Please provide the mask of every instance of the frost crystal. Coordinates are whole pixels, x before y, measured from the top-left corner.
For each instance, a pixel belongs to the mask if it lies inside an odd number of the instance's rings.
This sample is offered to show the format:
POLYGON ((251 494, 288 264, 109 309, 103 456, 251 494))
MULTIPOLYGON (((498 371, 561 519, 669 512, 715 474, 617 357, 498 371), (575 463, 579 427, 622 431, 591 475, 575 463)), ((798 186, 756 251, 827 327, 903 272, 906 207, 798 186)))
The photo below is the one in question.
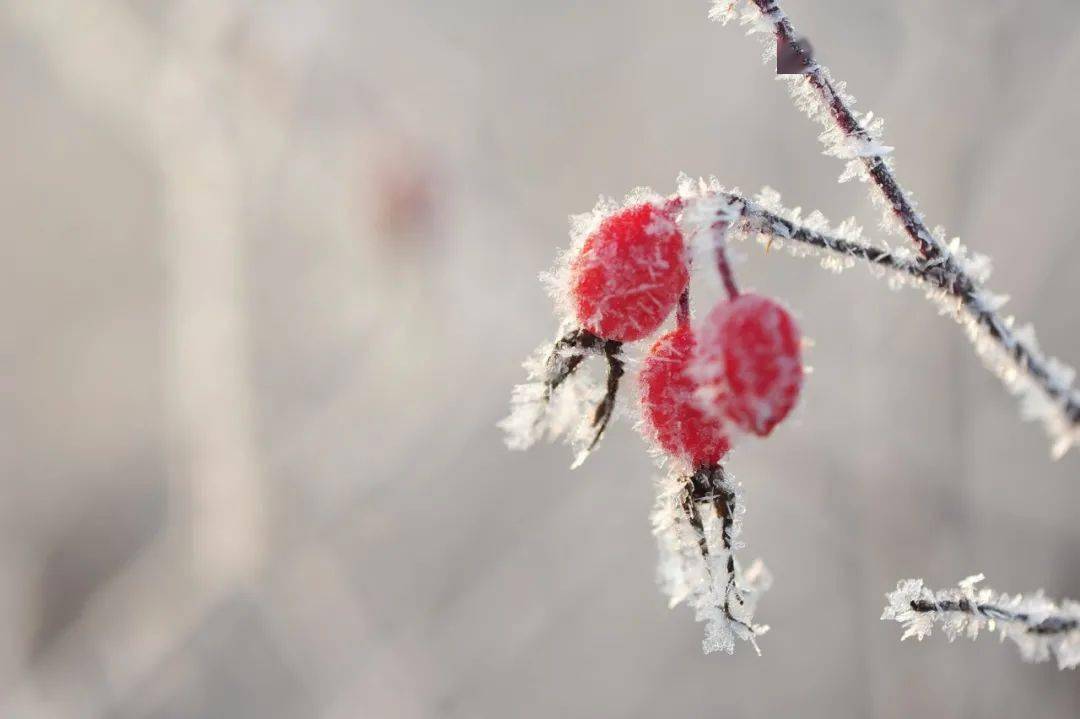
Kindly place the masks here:
POLYGON ((990 632, 999 631, 1002 639, 1008 638, 1016 643, 1025 662, 1044 662, 1055 656, 1060 670, 1080 666, 1080 603, 1070 600, 1057 603, 1045 597, 1041 590, 1030 596, 1001 594, 989 589, 976 587, 985 578, 981 574, 966 578, 956 587, 935 592, 925 587, 922 579, 909 579, 899 582, 895 591, 886 595, 888 602, 880 619, 897 621, 905 627, 901 640, 914 637, 920 640, 931 634, 935 624, 940 624, 950 642, 961 636, 975 639, 983 628, 990 632))

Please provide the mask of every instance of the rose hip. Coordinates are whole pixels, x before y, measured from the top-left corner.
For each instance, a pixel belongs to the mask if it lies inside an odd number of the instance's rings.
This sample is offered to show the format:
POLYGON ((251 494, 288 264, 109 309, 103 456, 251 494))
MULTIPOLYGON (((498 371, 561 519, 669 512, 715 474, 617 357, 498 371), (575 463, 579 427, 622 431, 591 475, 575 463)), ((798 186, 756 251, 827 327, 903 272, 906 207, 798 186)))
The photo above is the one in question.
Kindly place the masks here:
POLYGON ((700 398, 695 396, 698 385, 689 370, 694 357, 695 338, 689 326, 682 326, 658 339, 645 359, 640 375, 641 398, 646 426, 656 443, 669 454, 684 460, 694 466, 715 464, 726 454, 730 447, 720 412, 706 413, 698 405, 700 398))
POLYGON ((701 345, 695 376, 707 385, 713 385, 717 394, 723 397, 723 413, 730 421, 743 430, 765 437, 788 415, 798 400, 803 378, 800 332, 789 312, 776 301, 754 294, 743 294, 719 305, 709 315, 700 331, 701 345))
POLYGON ((654 332, 670 313, 687 284, 689 279, 683 237, 670 211, 646 203, 626 208, 606 218, 586 240, 580 253, 571 263, 570 291, 576 316, 584 328, 601 338, 625 342, 636 341, 654 332))

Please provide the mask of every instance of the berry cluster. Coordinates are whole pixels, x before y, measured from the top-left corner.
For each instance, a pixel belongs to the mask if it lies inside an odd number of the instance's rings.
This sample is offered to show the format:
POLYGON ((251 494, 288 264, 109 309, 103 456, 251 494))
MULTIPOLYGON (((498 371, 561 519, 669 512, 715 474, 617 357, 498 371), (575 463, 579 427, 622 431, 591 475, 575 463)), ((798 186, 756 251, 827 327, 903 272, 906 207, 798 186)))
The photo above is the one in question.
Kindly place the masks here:
POLYGON ((671 469, 653 514, 654 529, 660 541, 663 566, 670 568, 663 582, 674 603, 686 599, 706 626, 706 651, 732 651, 735 636, 752 642, 768 628, 752 623, 757 597, 768 583, 762 567, 742 572, 734 555, 741 511, 738 488, 727 477, 721 463, 739 434, 766 436, 794 409, 803 382, 800 333, 790 314, 774 300, 739 290, 726 256, 726 238, 737 217, 731 206, 705 194, 642 198, 606 212, 579 235, 556 285, 569 319, 562 335, 530 369, 535 381, 515 389, 514 412, 504 423, 512 447, 525 448, 545 433, 553 436, 578 427, 574 440, 583 445, 575 466, 596 446, 613 413, 620 380, 625 371, 624 346, 656 333, 675 310, 677 326, 657 339, 644 357, 638 379, 642 425, 648 438, 670 461, 671 469), (713 243, 718 269, 727 295, 698 323, 691 323, 689 242, 702 234, 713 243), (576 379, 587 356, 604 356, 609 370, 605 390, 585 388, 576 379), (551 408, 570 397, 569 411, 551 408))
MULTIPOLYGON (((696 328, 691 326, 689 308, 689 250, 680 222, 688 201, 678 198, 640 202, 611 212, 586 236, 570 262, 565 284, 575 325, 554 344, 547 360, 542 401, 546 403, 589 354, 602 354, 609 363, 607 391, 593 414, 587 452, 598 442, 613 412, 619 381, 624 372, 623 345, 653 335, 679 305, 677 328, 659 337, 644 359, 639 379, 642 414, 647 435, 666 455, 693 469, 717 465, 729 450, 734 436, 749 433, 765 437, 791 412, 798 398, 803 378, 799 331, 790 314, 778 303, 761 295, 739 293, 726 258, 723 242, 716 242, 717 262, 728 294, 696 328)), ((727 224, 719 219, 709 228, 722 239, 727 224)))

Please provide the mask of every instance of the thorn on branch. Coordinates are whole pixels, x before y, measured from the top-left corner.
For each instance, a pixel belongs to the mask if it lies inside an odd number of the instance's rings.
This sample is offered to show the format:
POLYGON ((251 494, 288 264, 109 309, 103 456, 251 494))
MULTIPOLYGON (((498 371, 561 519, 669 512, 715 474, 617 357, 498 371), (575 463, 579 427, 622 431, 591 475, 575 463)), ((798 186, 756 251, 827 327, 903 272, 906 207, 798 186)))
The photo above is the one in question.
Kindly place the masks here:
POLYGON ((776 75, 795 75, 806 74, 814 63, 812 47, 807 38, 789 39, 786 35, 777 37, 776 75))

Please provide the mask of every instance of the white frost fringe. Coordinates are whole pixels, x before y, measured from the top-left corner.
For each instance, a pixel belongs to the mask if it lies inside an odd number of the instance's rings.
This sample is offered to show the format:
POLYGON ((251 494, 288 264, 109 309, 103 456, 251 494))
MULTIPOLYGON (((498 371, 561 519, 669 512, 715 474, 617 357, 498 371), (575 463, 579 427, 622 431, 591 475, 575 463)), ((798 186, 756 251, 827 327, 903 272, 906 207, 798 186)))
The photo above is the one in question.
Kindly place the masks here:
POLYGON ((935 592, 925 587, 922 579, 909 579, 899 582, 895 591, 886 595, 888 601, 881 619, 897 621, 904 626, 903 640, 913 636, 920 640, 931 634, 934 624, 939 622, 950 642, 964 634, 974 640, 984 627, 991 632, 998 630, 1003 641, 1006 637, 1016 643, 1024 660, 1030 662, 1044 662, 1055 656, 1059 669, 1074 668, 1080 664, 1080 604, 1070 599, 1057 603, 1045 597, 1041 590, 1029 596, 1000 594, 991 589, 975 587, 985 578, 980 574, 966 578, 956 587, 935 592))
POLYGON ((735 508, 732 525, 726 541, 722 535, 722 522, 713 510, 706 511, 707 504, 699 504, 709 551, 708 566, 699 551, 699 535, 683 512, 681 500, 686 488, 685 477, 674 471, 658 482, 658 495, 652 515, 653 532, 657 539, 660 556, 657 579, 672 608, 685 601, 694 611, 696 621, 706 623, 703 649, 706 654, 721 651, 731 654, 735 652, 735 639, 749 641, 760 655, 756 637, 768 631, 768 626, 753 623, 757 602, 771 584, 772 577, 761 561, 756 560, 744 570, 736 560, 734 581, 727 573, 728 556, 735 550, 745 546, 737 539, 741 533, 741 519, 745 511, 740 487, 727 478, 724 486, 735 493, 735 508))

